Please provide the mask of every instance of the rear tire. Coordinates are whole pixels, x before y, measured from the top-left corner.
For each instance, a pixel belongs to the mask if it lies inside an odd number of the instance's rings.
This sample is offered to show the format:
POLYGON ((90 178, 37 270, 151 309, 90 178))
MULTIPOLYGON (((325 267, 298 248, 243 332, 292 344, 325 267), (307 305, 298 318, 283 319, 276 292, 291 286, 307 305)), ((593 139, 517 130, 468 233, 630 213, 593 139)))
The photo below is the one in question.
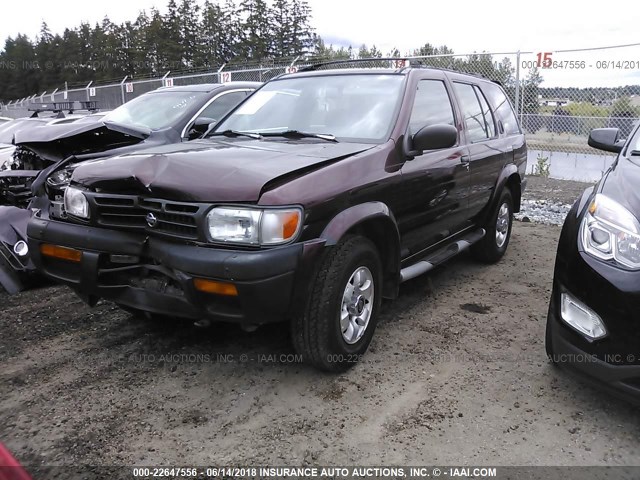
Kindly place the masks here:
POLYGON ((300 317, 292 319, 291 326, 292 339, 297 352, 302 355, 304 361, 323 371, 334 372, 346 371, 358 362, 367 349, 374 333, 381 304, 382 267, 378 252, 374 244, 363 236, 349 236, 326 252, 311 283, 305 310, 300 317))
POLYGON ((509 189, 505 187, 502 192, 495 208, 491 214, 487 223, 484 227, 486 233, 483 239, 474 245, 471 249, 472 254, 475 259, 481 262, 490 264, 498 262, 504 255, 507 249, 510 239, 513 223, 513 201, 511 193, 509 189))

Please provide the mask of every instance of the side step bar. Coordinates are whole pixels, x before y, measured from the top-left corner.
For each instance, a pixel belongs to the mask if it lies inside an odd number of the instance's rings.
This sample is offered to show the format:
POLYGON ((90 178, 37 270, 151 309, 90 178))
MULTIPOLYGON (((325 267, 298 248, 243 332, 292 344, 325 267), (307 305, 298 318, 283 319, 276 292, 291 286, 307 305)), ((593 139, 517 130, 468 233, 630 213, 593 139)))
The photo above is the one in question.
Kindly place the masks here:
POLYGON ((465 250, 466 250, 485 236, 486 231, 481 228, 469 234, 465 237, 438 250, 424 259, 414 264, 402 269, 400 273, 400 281, 403 282, 412 279, 429 271, 465 250))

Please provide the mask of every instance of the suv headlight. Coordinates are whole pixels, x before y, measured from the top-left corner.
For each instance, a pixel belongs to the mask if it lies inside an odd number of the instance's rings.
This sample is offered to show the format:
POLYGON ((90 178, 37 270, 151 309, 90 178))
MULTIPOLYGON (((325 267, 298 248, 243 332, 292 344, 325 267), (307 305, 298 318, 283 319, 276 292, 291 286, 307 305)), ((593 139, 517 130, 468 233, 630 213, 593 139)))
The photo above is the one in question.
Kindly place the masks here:
POLYGON ((215 207, 207 214, 207 231, 211 241, 237 244, 254 245, 277 245, 286 243, 294 239, 302 226, 302 210, 298 208, 266 208, 268 209, 237 207, 215 207))
POLYGON ((64 196, 64 207, 67 214, 84 219, 88 219, 90 214, 88 202, 82 191, 73 187, 67 187, 64 196))
POLYGON ((602 194, 597 194, 591 203, 581 225, 581 232, 580 236, 582 245, 585 251, 592 256, 605 261, 613 261, 620 266, 632 270, 640 270, 640 224, 635 216, 624 207, 610 198, 602 194))
POLYGON ((46 181, 49 186, 60 189, 65 189, 69 184, 75 167, 67 167, 54 172, 48 177, 46 181))

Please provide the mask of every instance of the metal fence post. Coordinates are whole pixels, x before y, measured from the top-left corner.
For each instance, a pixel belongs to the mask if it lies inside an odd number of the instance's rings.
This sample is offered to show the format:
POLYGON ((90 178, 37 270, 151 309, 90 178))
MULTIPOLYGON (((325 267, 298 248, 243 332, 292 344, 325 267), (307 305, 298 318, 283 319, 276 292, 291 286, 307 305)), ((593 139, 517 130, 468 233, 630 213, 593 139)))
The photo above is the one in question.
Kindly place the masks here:
POLYGON ((221 80, 221 73, 223 69, 224 69, 227 64, 227 62, 224 62, 221 67, 217 70, 218 82, 218 83, 222 83, 221 80))
POLYGON ((126 103, 125 96, 124 84, 128 78, 128 75, 123 78, 123 79, 120 83, 121 94, 122 104, 126 103))
POLYGON ((520 51, 518 51, 516 57, 516 74, 515 83, 516 81, 515 90, 515 101, 516 117, 520 113, 519 110, 520 83, 520 51))
POLYGON ((89 90, 93 82, 94 81, 90 81, 85 88, 86 92, 86 99, 88 103, 90 100, 90 92, 89 90))

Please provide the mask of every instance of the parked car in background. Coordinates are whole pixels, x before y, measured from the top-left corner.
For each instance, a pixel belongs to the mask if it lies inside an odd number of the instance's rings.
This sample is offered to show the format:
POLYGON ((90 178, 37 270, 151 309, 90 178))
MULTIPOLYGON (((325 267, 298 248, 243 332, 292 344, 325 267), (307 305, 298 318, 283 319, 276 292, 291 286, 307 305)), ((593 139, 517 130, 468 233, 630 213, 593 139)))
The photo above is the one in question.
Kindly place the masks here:
POLYGON ((551 361, 558 365, 568 367, 620 395, 637 402, 640 398, 640 145, 640 131, 637 125, 628 140, 620 140, 620 130, 613 128, 598 129, 591 131, 588 145, 605 151, 617 153, 618 157, 595 186, 586 190, 576 202, 566 218, 559 241, 546 332, 546 349, 551 361))
MULTIPOLYGON (((32 212, 25 208, 38 209, 40 205, 31 203, 34 192, 47 197, 53 207, 61 210, 64 191, 74 169, 82 162, 124 153, 150 146, 181 142, 198 137, 256 89, 261 84, 256 82, 232 82, 224 84, 206 84, 163 88, 141 95, 105 115, 95 114, 65 125, 54 125, 26 130, 18 129, 14 135, 15 153, 0 166, 0 205, 8 206, 0 209, 0 283, 8 292, 17 292, 24 288, 25 281, 34 271, 26 246, 26 232, 23 228, 32 212)), ((27 119, 33 121, 42 119, 27 119)))
MULTIPOLYGON (((19 131, 28 131, 34 128, 50 125, 56 125, 75 122, 84 116, 76 115, 71 117, 62 115, 63 116, 41 117, 34 117, 15 119, 0 125, 0 172, 7 170, 13 161, 13 155, 15 151, 14 138, 15 134, 19 131)), ((0 206, 6 203, 1 193, 0 196, 0 206)))
POLYGON ((496 262, 504 255, 510 240, 513 212, 518 211, 525 182, 526 143, 501 85, 479 77, 430 68, 325 70, 321 65, 271 80, 219 123, 206 138, 183 144, 166 145, 81 165, 74 171, 62 205, 42 204, 28 226, 29 246, 38 269, 51 278, 70 286, 91 306, 102 297, 133 311, 193 319, 201 325, 211 321, 235 322, 248 329, 270 322, 289 320, 294 344, 306 361, 322 370, 339 371, 350 367, 364 354, 374 333, 382 298, 396 298, 401 283, 428 271, 468 248, 483 262, 496 262))
POLYGON ((45 170, 40 183, 47 179, 47 187, 61 193, 72 170, 79 162, 123 153, 144 147, 178 142, 196 138, 204 133, 207 128, 250 94, 260 84, 255 82, 232 82, 225 84, 208 84, 161 88, 142 95, 132 100, 103 116, 90 117, 68 125, 53 125, 47 128, 16 131, 14 140, 16 151, 11 162, 3 166, 6 173, 0 172, 0 200, 5 204, 23 207, 30 201, 32 184, 39 171, 45 170))

